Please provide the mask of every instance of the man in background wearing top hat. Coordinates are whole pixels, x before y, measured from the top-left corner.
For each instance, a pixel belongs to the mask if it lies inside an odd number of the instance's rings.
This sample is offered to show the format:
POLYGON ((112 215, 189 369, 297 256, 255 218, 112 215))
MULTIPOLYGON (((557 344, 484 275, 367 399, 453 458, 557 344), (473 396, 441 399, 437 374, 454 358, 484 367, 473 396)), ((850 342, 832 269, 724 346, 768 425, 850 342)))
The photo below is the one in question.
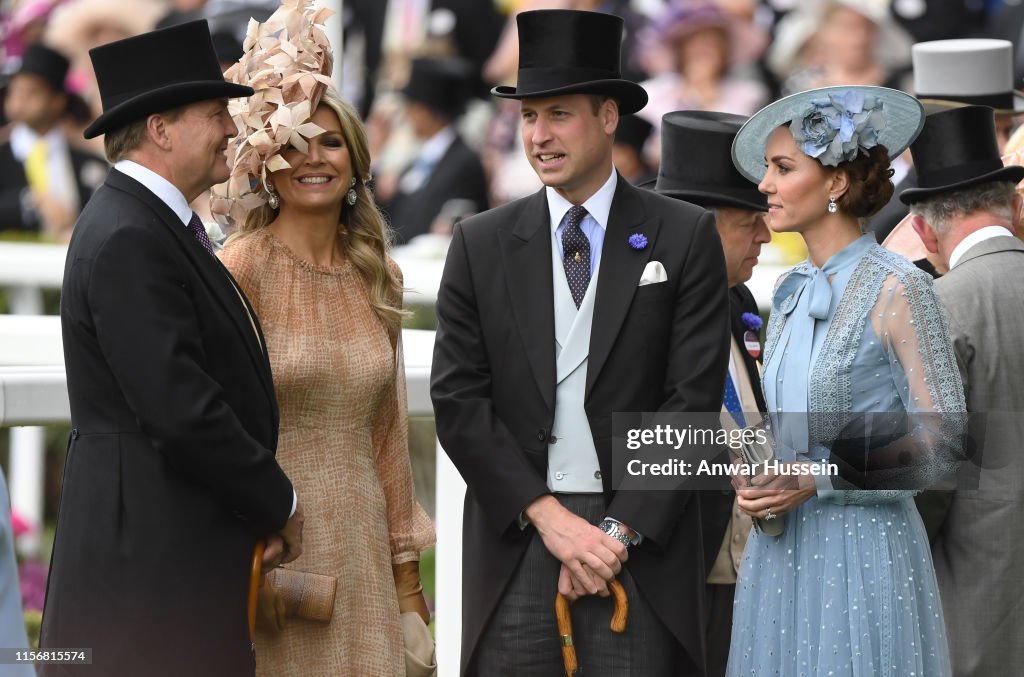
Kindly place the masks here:
POLYGON ((1019 384, 1024 367, 1024 244, 1011 234, 1017 230, 1022 199, 1014 188, 1024 176, 1024 166, 1002 166, 990 108, 973 106, 933 113, 927 117, 923 131, 911 147, 918 173, 918 188, 903 191, 899 198, 911 207, 912 225, 928 250, 937 255, 950 271, 934 284, 946 310, 974 433, 984 423, 984 444, 974 461, 961 466, 960 481, 931 545, 950 645, 953 673, 956 677, 984 677, 1016 673, 1024 661, 1024 600, 1020 585, 1024 562, 1024 543, 1016 535, 1024 504, 1024 460, 1020 455, 1020 440, 1024 438, 1024 393, 1019 384))
POLYGON ((553 610, 557 590, 576 600, 572 607, 576 650, 585 675, 704 675, 703 602, 705 580, 698 504, 693 491, 619 490, 611 481, 626 463, 612 464, 612 412, 719 412, 728 362, 728 298, 724 259, 711 214, 695 206, 631 186, 613 170, 611 148, 619 116, 639 111, 648 97, 641 87, 619 77, 622 20, 609 14, 544 9, 517 15, 520 55, 517 87, 495 87, 494 95, 521 100, 522 134, 527 157, 546 187, 535 194, 468 219, 456 227, 439 290, 431 391, 440 442, 468 484, 464 521, 462 674, 528 677, 562 673, 561 644, 553 610), (608 630, 611 601, 599 599, 616 573, 629 595, 629 622, 623 636, 608 630))
MULTIPOLYGON (((1024 104, 1014 90, 1013 61, 1013 44, 1007 40, 985 39, 951 39, 916 43, 911 49, 913 65, 913 83, 915 96, 930 110, 969 105, 989 106, 994 116, 999 150, 1004 148, 1012 131, 1015 116, 1024 113, 1024 104)), ((878 241, 883 242, 907 213, 906 207, 898 199, 900 192, 917 186, 916 170, 912 165, 903 176, 895 176, 896 189, 892 200, 870 220, 868 229, 875 232, 878 241)))
POLYGON ((108 44, 91 50, 105 112, 84 132, 87 139, 104 134, 105 151, 114 166, 79 218, 69 247, 60 306, 72 424, 40 642, 42 649, 91 648, 92 665, 42 665, 42 675, 253 675, 254 662, 247 620, 247 600, 253 549, 257 539, 268 538, 265 565, 292 560, 301 553, 302 512, 289 481, 275 460, 278 414, 265 343, 251 306, 213 253, 200 221, 187 205, 201 192, 229 177, 224 147, 237 130, 227 110, 227 98, 252 95, 251 88, 224 82, 205 21, 197 21, 108 44))
POLYGON ((398 243, 404 243, 419 235, 430 232, 436 219, 457 200, 464 203, 452 217, 481 212, 488 207, 487 188, 479 155, 467 145, 453 125, 463 112, 469 96, 471 70, 468 64, 453 58, 418 58, 413 60, 409 79, 402 91, 406 101, 406 116, 416 136, 423 144, 414 160, 399 176, 395 194, 379 205, 389 216, 398 243))
MULTIPOLYGON (((772 241, 766 221, 767 199, 754 185, 737 171, 731 159, 731 145, 746 117, 722 112, 678 111, 664 114, 661 125, 661 163, 654 190, 661 194, 693 203, 713 211, 726 262, 732 335, 729 341, 729 365, 722 411, 736 429, 759 423, 759 412, 767 411, 760 382, 760 316, 754 297, 744 283, 751 278, 762 244, 772 241)), ((725 675, 730 644, 733 600, 742 553, 751 527, 751 519, 735 506, 735 491, 707 489, 700 492, 704 556, 708 574, 707 676, 725 675)))
POLYGON ((80 113, 88 110, 85 102, 66 90, 65 83, 69 62, 62 54, 40 43, 27 46, 19 69, 8 80, 4 94, 5 115, 13 124, 9 139, 0 146, 0 230, 40 232, 67 237, 81 208, 104 179, 108 166, 101 158, 69 146, 61 122, 73 107, 80 113))

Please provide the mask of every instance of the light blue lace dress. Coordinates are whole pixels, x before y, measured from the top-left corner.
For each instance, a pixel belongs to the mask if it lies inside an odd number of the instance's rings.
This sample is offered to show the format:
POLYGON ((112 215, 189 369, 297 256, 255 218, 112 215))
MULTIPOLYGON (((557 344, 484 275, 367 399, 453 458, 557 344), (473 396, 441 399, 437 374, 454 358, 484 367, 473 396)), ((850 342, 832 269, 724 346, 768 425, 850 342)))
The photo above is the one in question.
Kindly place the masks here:
MULTIPOLYGON (((837 490, 826 480, 818 482, 818 494, 787 515, 784 533, 776 538, 752 531, 745 551, 737 585, 728 672, 730 676, 940 677, 950 674, 947 639, 927 536, 909 490, 837 490)), ((919 424, 911 439, 920 452, 936 460, 929 467, 947 470, 958 452, 956 433, 948 424, 966 409, 945 318, 928 277, 907 261, 881 248, 866 235, 831 257, 820 270, 806 261, 781 280, 775 292, 768 330, 763 385, 769 412, 834 412, 834 416, 786 416, 778 419, 775 432, 779 458, 821 460, 853 412, 950 412, 952 417, 934 417, 919 424)))

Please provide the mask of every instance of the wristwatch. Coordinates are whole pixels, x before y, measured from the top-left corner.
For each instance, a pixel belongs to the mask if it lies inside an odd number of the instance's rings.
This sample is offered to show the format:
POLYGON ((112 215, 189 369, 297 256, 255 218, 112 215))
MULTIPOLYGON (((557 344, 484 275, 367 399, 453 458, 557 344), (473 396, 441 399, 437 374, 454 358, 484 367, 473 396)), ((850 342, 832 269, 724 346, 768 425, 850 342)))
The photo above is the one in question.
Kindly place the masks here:
POLYGON ((631 539, 621 530, 619 523, 612 520, 606 519, 599 523, 598 528, 624 545, 628 549, 633 544, 631 539))

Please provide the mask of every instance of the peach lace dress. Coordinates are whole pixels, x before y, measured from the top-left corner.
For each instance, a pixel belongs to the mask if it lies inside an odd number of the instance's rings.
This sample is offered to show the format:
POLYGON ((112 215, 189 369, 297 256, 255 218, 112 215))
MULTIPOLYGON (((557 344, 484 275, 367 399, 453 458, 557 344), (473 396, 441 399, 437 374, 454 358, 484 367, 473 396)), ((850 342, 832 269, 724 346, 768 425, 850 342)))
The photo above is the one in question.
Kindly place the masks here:
POLYGON ((331 267, 316 266, 301 259, 266 229, 233 242, 219 255, 251 301, 265 334, 280 411, 280 431, 277 459, 292 481, 305 511, 304 554, 288 567, 338 577, 334 616, 328 625, 290 618, 282 633, 256 632, 257 675, 404 677, 405 663, 391 563, 418 560, 420 552, 434 543, 434 533, 427 515, 415 499, 407 443, 407 412, 404 370, 387 332, 369 305, 364 279, 350 261, 331 267))

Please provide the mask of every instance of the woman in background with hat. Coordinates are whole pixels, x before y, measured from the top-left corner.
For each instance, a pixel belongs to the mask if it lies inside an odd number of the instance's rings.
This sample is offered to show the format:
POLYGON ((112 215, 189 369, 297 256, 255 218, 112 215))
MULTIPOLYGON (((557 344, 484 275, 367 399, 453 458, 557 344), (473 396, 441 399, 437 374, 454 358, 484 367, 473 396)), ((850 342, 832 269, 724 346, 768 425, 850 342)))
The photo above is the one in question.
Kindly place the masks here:
MULTIPOLYGON (((290 617, 279 627, 258 628, 255 640, 258 674, 406 676, 406 649, 415 635, 424 641, 421 668, 432 663, 433 646, 426 625, 430 618, 419 583, 419 553, 435 542, 430 520, 415 498, 408 452, 406 390, 401 354, 402 272, 387 255, 389 233, 368 186, 370 159, 365 132, 356 112, 328 82, 333 57, 321 24, 329 13, 305 1, 283 8, 250 30, 251 48, 225 76, 258 89, 255 98, 236 109, 235 119, 243 130, 228 150, 234 166, 228 187, 238 231, 220 255, 247 295, 263 325, 281 414, 278 459, 305 500, 305 550, 292 570, 337 577, 332 619, 326 624, 290 617), (284 73, 262 80, 287 52, 298 55, 284 73), (267 47, 251 39, 255 31, 280 37, 267 47)), ((214 213, 226 203, 213 199, 214 213)))
POLYGON ((787 97, 756 113, 740 130, 732 148, 735 165, 767 195, 770 228, 777 232, 798 232, 806 243, 810 258, 782 278, 775 289, 767 334, 763 387, 773 426, 776 458, 801 470, 816 469, 828 475, 755 476, 750 487, 738 484, 738 506, 753 517, 771 520, 787 513, 784 532, 775 538, 759 532, 749 539, 738 580, 728 675, 779 674, 949 675, 948 647, 927 536, 911 496, 930 483, 935 471, 951 467, 958 452, 955 419, 965 408, 947 324, 928 276, 904 259, 881 248, 861 230, 861 221, 885 204, 892 192, 889 157, 904 151, 924 123, 921 105, 906 93, 876 87, 852 86, 814 90, 787 97), (887 422, 910 415, 913 435, 887 422), (859 459, 863 476, 847 471, 859 459), (827 464, 844 469, 838 477, 827 464))
POLYGON ((888 2, 865 2, 861 0, 810 0, 802 3, 779 22, 768 56, 768 64, 782 82, 782 94, 788 94, 818 87, 848 84, 899 86, 909 64, 909 54, 913 39, 889 14, 888 2))
POLYGON ((755 61, 767 44, 767 35, 749 22, 728 16, 714 1, 682 2, 677 0, 666 8, 651 28, 652 37, 671 65, 669 70, 642 83, 649 95, 649 102, 640 115, 657 127, 663 115, 672 111, 685 109, 718 111, 749 116, 769 99, 768 88, 755 77, 744 77, 738 69, 755 61))

